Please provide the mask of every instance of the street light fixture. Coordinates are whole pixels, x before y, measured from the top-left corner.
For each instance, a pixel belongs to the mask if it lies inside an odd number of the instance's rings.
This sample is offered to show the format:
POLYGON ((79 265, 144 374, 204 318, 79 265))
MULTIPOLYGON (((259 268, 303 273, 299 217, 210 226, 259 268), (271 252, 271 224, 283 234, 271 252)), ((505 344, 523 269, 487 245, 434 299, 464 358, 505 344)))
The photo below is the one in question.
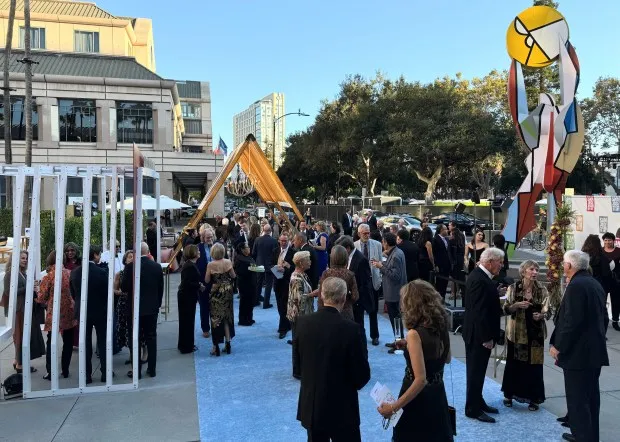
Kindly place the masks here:
POLYGON ((311 115, 304 113, 299 109, 297 112, 292 112, 279 116, 278 118, 274 118, 273 127, 273 136, 272 159, 272 166, 275 171, 276 165, 276 156, 275 152, 276 136, 276 125, 279 120, 289 115, 305 116, 306 117, 311 115))

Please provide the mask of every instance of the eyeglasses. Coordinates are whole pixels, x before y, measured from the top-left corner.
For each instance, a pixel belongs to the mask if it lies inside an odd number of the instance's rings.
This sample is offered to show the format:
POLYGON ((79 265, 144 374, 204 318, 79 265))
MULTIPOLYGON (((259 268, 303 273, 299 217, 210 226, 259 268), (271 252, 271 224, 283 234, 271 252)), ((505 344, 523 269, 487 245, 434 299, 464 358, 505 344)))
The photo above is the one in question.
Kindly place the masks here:
POLYGON ((368 235, 371 233, 368 231, 364 231, 366 232, 359 232, 360 235, 368 235))

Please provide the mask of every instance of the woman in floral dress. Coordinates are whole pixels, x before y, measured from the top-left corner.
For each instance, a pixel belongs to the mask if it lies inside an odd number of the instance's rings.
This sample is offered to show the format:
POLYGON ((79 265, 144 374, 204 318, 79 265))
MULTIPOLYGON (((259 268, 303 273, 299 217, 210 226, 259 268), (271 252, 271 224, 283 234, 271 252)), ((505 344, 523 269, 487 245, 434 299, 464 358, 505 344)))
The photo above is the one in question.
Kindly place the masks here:
POLYGON ((210 297, 211 337, 212 335, 213 349, 210 355, 220 356, 220 350, 219 345, 225 341, 225 347, 224 351, 229 355, 231 352, 231 339, 235 336, 234 325, 233 298, 233 281, 236 276, 231 261, 225 258, 226 250, 223 244, 217 242, 211 249, 212 262, 208 263, 205 278, 206 285, 211 284, 210 297))

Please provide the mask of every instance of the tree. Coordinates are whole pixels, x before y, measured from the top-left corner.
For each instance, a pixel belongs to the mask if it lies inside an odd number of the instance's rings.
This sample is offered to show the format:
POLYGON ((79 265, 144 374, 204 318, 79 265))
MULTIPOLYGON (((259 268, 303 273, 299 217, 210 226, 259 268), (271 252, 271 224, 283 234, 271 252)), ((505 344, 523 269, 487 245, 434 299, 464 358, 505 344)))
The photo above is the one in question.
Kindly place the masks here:
MULTIPOLYGON (((12 164, 11 126, 12 116, 11 110, 10 87, 9 73, 10 63, 10 58, 12 50, 13 31, 15 18, 16 0, 11 0, 9 7, 9 14, 7 31, 5 48, 4 69, 4 80, 3 91, 4 95, 3 99, 4 103, 3 108, 4 130, 5 164, 12 164)), ((5 178, 6 194, 6 207, 12 207, 12 179, 8 174, 5 178)))
POLYGON ((616 78, 606 77, 597 79, 594 87, 592 98, 583 100, 582 106, 585 120, 587 124, 588 135, 595 146, 603 149, 610 148, 616 151, 620 154, 620 79, 616 78))

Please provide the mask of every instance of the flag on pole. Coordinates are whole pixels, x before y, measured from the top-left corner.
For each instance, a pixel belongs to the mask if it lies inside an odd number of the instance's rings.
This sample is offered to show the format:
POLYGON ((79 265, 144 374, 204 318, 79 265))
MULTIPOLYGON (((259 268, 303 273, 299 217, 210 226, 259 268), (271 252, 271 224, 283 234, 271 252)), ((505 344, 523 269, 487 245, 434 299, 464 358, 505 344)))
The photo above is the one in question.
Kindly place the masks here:
POLYGON ((218 145, 213 151, 214 154, 217 155, 227 155, 227 151, 228 149, 225 143, 222 139, 221 137, 220 137, 218 145))

